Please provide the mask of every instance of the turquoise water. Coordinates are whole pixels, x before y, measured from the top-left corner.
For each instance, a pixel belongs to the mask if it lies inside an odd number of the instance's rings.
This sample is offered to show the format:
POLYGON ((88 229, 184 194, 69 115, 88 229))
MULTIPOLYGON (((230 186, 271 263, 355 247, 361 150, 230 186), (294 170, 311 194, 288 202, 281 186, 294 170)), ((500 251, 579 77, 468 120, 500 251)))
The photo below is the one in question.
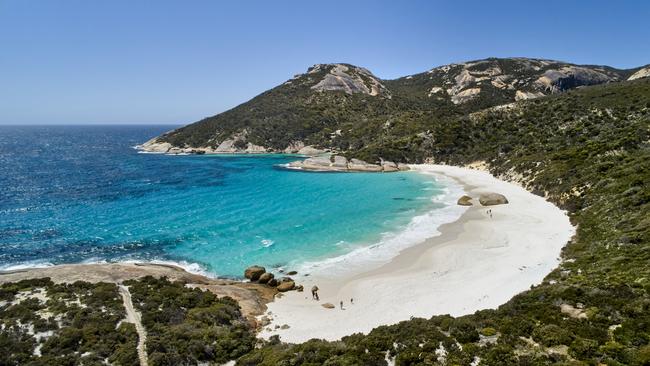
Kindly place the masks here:
POLYGON ((298 157, 276 155, 256 156, 173 156, 137 153, 132 147, 170 127, 137 127, 102 126, 98 127, 0 127, 0 268, 14 268, 25 265, 103 261, 156 260, 195 264, 216 275, 239 277, 247 265, 260 264, 268 267, 291 266, 327 259, 379 242, 389 233, 400 233, 414 217, 445 205, 430 198, 444 194, 444 187, 427 176, 411 172, 385 174, 369 173, 311 173, 287 170, 278 167, 298 157))

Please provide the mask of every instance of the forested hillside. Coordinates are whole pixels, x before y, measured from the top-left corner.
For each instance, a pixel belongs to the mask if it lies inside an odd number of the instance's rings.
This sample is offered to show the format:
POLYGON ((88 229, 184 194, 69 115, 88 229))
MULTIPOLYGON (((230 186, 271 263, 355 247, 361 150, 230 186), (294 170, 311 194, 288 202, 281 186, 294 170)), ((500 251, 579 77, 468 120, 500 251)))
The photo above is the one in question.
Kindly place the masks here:
POLYGON ((552 272, 541 285, 519 295, 496 310, 486 310, 458 318, 443 315, 403 322, 397 325, 379 327, 366 336, 354 335, 337 342, 311 341, 297 346, 271 342, 239 360, 239 365, 386 365, 386 358, 395 357, 396 365, 467 365, 479 359, 482 365, 502 365, 506 364, 645 365, 650 363, 650 79, 580 89, 557 95, 519 103, 513 107, 493 109, 454 119, 430 133, 434 137, 423 145, 418 136, 411 137, 411 144, 378 145, 376 151, 392 151, 410 155, 415 159, 430 156, 441 162, 460 165, 479 160, 487 162, 493 174, 524 183, 531 191, 547 196, 554 203, 569 210, 572 222, 578 227, 576 238, 565 247, 562 265, 552 272))
POLYGON ((182 152, 296 152, 306 145, 341 153, 355 153, 362 149, 375 153, 365 158, 374 160, 381 158, 407 162, 418 162, 411 153, 384 156, 393 152, 377 150, 377 146, 395 146, 412 143, 411 136, 418 133, 421 140, 432 139, 430 131, 468 114, 512 102, 553 95, 584 86, 604 84, 625 80, 640 69, 620 70, 605 66, 576 65, 557 61, 521 58, 487 59, 437 67, 426 72, 393 80, 381 80, 364 68, 346 64, 320 64, 230 110, 167 133, 143 145, 144 150, 175 153, 182 152))

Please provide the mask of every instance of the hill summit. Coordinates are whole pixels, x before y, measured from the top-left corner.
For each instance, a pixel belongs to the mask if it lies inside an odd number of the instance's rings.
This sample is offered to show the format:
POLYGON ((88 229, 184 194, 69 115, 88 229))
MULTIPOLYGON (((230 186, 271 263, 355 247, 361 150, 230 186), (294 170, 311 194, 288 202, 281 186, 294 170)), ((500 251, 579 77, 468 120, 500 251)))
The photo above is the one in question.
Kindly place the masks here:
POLYGON ((373 161, 378 161, 382 158, 403 162, 420 161, 426 154, 413 154, 414 150, 425 149, 434 137, 429 133, 448 121, 490 108, 560 93, 577 88, 641 78, 650 76, 650 67, 622 70, 606 66, 578 65, 552 60, 524 58, 490 58, 468 62, 451 64, 433 68, 425 72, 392 80, 382 80, 365 68, 343 63, 317 64, 279 85, 230 110, 180 128, 146 142, 140 148, 147 151, 167 153, 259 153, 274 152, 297 153, 324 151, 362 156, 373 161), (410 152, 400 154, 400 149, 410 152))

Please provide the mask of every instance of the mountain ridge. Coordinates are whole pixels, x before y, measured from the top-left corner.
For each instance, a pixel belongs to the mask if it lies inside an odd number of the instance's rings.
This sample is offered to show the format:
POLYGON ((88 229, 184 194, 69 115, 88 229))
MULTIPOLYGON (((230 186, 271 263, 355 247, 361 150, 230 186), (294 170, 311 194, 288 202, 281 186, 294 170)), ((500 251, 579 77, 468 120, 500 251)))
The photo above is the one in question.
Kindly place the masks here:
MULTIPOLYGON (((578 65, 559 61, 518 57, 514 58, 491 58, 439 66, 420 73, 389 80, 378 78, 369 69, 345 63, 316 64, 290 79, 231 109, 154 138, 139 147, 146 151, 168 153, 302 153, 307 146, 310 152, 327 151, 351 155, 378 145, 379 140, 398 140, 407 136, 422 134, 451 118, 459 118, 484 109, 559 93, 581 87, 650 76, 650 67, 646 66, 625 70, 599 65, 578 65)), ((373 155, 365 154, 365 158, 376 161, 386 158, 402 162, 420 162, 424 157, 412 159, 402 156, 390 156, 374 147, 373 155)))

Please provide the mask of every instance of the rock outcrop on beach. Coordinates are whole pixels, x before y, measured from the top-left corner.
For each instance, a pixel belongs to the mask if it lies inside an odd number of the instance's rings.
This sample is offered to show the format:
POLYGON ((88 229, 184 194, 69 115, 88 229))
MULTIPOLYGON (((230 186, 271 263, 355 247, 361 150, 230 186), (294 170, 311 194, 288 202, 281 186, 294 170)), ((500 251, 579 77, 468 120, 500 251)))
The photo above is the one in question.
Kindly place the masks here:
POLYGON ((286 281, 282 281, 278 284, 277 289, 280 292, 285 292, 293 290, 295 287, 295 282, 292 280, 288 280, 286 281))
MULTIPOLYGON (((254 265, 245 269, 244 277, 251 281, 261 285, 265 285, 271 288, 275 288, 279 292, 285 292, 298 289, 302 291, 304 287, 301 285, 296 285, 296 282, 292 278, 287 276, 279 278, 276 278, 274 274, 266 271, 264 267, 258 265, 254 265)), ((297 271, 289 271, 288 274, 297 274, 297 271)))
POLYGON ((508 200, 507 199, 504 195, 497 193, 484 193, 479 196, 479 201, 481 205, 486 206, 500 205, 504 204, 508 204, 508 200))
POLYGON ((470 201, 472 201, 472 197, 465 195, 464 195, 458 199, 457 204, 463 206, 471 206, 474 204, 470 201))
POLYGON ((258 283, 265 284, 266 284, 273 279, 274 279, 274 275, 273 273, 265 272, 259 276, 258 283))

